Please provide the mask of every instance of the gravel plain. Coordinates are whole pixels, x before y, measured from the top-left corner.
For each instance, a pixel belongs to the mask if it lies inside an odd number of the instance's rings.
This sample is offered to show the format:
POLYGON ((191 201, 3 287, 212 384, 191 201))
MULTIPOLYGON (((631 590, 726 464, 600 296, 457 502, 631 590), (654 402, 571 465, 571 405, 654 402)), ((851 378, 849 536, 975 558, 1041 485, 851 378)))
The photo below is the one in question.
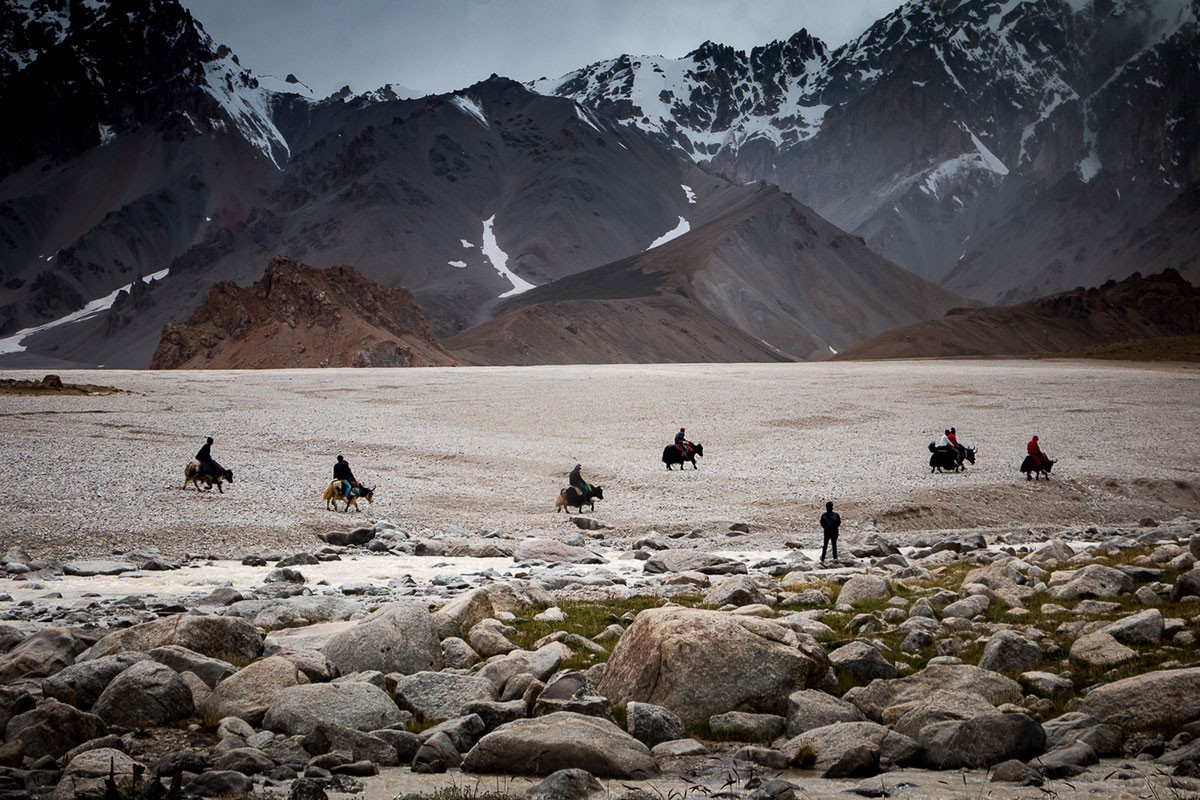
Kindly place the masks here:
MULTIPOLYGON (((90 396, 0 395, 0 549, 20 545, 38 558, 95 556, 153 546, 168 554, 224 555, 311 547, 319 533, 384 518, 414 533, 556 537, 577 530, 552 504, 574 463, 606 493, 594 510, 615 542, 654 531, 695 533, 686 546, 729 549, 729 524, 744 521, 752 533, 736 542, 742 549, 774 549, 788 542, 820 547, 816 518, 830 498, 844 517, 843 546, 874 529, 896 537, 925 530, 1044 531, 1200 515, 1200 369, 1183 365, 1130 365, 1111 362, 988 360, 741 365, 735 364, 197 372, 97 371, 62 372, 63 381, 113 386, 122 392, 90 396), (360 480, 376 488, 376 501, 361 513, 334 514, 319 499, 337 453, 345 454, 360 480), (212 454, 236 475, 223 494, 181 488, 183 468, 209 434, 216 439, 212 454), (930 474, 926 445, 951 424, 979 453, 978 463, 960 474, 930 474), (667 472, 661 452, 681 424, 706 450, 697 470, 667 472), (1027 482, 1017 470, 1028 437, 1036 433, 1056 464, 1051 482, 1027 482)), ((40 378, 42 373, 13 371, 10 378, 40 378)))

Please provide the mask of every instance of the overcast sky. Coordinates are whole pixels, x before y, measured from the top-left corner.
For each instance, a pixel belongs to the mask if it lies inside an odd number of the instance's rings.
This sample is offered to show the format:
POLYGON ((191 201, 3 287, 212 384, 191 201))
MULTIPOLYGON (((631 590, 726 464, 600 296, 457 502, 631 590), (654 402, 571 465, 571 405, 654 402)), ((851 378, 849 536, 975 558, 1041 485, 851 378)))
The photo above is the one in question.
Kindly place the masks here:
POLYGON ((861 33, 874 21, 901 4, 901 0, 181 0, 213 38, 233 49, 242 65, 259 74, 284 77, 289 71, 323 97, 348 84, 356 92, 370 91, 390 82, 428 93, 450 92, 486 78, 493 72, 521 81, 559 76, 575 68, 622 54, 681 57, 708 39, 744 50, 790 36, 802 28, 834 47, 861 33))

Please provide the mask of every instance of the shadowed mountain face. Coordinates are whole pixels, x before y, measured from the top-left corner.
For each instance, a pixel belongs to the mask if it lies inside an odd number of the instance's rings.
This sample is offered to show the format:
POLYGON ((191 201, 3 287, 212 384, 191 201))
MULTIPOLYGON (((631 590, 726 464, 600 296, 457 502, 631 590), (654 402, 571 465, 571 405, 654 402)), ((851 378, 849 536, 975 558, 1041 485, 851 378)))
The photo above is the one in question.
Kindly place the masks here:
POLYGON ((1114 2, 1026 2, 913 0, 877 22, 863 35, 832 52, 805 33, 744 53, 709 43, 681 60, 622 56, 534 86, 537 90, 574 98, 597 113, 644 130, 691 159, 734 180, 769 180, 899 264, 971 297, 1010 302, 1144 271, 1176 267, 1193 279, 1200 278, 1195 195, 1200 173, 1200 105, 1190 100, 1200 79, 1200 3, 1195 0, 1118 0, 1114 2))
POLYGON ((1037 352, 1061 352, 1119 342, 1200 334, 1200 291, 1172 269, 1143 278, 1139 272, 1121 282, 1111 281, 1098 288, 1078 289, 1011 306, 975 309, 955 309, 942 318, 892 330, 849 348, 838 356, 839 360, 1007 355, 1019 355, 1037 352))
POLYGON ((314 269, 284 258, 271 259, 261 279, 245 289, 226 281, 212 286, 207 299, 184 324, 167 324, 149 366, 153 369, 451 366, 459 363, 432 340, 425 318, 408 291, 398 287, 383 287, 364 278, 352 267, 314 269))
POLYGON ((316 99, 299 82, 256 79, 172 0, 67 3, 18 0, 0 9, 0 107, 21 110, 0 133, 0 363, 144 367, 153 356, 163 326, 187 319, 220 280, 249 286, 277 254, 321 268, 350 263, 373 283, 409 289, 437 339, 451 337, 469 361, 818 359, 891 327, 938 316, 964 296, 1017 299, 1152 268, 1200 269, 1198 117, 1187 91, 1197 83, 1196 0, 1125 0, 1100 4, 914 0, 835 52, 804 32, 745 54, 710 42, 679 62, 623 57, 529 88, 497 76, 452 94, 407 100, 390 89, 316 99), (557 339, 571 323, 596 335, 557 339), (680 324, 667 335, 649 335, 674 319, 680 324), (920 279, 869 248, 911 267, 920 279))
POLYGON ((915 276, 870 251, 860 240, 844 233, 775 188, 730 187, 713 194, 698 206, 691 233, 636 256, 532 290, 499 305, 496 319, 446 341, 447 347, 473 363, 503 363, 505 349, 522 354, 522 363, 534 363, 543 348, 554 353, 551 363, 614 361, 612 341, 620 332, 637 342, 642 361, 824 359, 862 336, 862 330, 880 331, 929 317, 932 309, 948 309, 962 299, 915 276), (671 312, 688 321, 688 334, 708 349, 689 358, 678 358, 678 343, 662 329, 671 312))

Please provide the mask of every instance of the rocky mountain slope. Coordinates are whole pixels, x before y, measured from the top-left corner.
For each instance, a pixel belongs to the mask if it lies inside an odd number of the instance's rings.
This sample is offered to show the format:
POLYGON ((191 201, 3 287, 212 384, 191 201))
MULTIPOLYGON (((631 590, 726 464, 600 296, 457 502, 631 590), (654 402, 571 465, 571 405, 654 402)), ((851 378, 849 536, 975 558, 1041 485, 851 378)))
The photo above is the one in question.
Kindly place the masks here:
POLYGON ((845 360, 891 358, 928 358, 993 355, 1018 355, 1035 352, 1059 352, 1125 341, 1200 334, 1200 290, 1172 269, 1145 278, 1138 273, 1120 282, 1111 281, 1098 288, 1078 289, 1011 306, 953 310, 943 318, 891 330, 845 350, 837 358, 845 360))
POLYGON ((518 363, 589 363, 628 359, 630 350, 617 344, 627 338, 637 342, 638 361, 824 359, 861 337, 862 330, 882 331, 928 315, 930 308, 949 308, 962 299, 892 264, 774 187, 761 187, 749 194, 741 187, 730 187, 714 194, 696 210, 692 232, 641 254, 526 292, 499 305, 496 319, 445 341, 447 347, 472 363, 508 363, 509 353, 519 353, 518 363))
POLYGON ((451 366, 459 363, 434 342, 425 319, 407 289, 377 285, 349 266, 315 269, 284 258, 272 258, 261 279, 244 289, 229 281, 214 284, 205 303, 183 324, 166 324, 150 365, 150 369, 205 368, 235 369, 252 368, 451 366))
POLYGON ((1200 113, 1189 99, 1200 76, 1200 4, 1193 0, 1120 0, 1105 2, 965 0, 958 2, 912 1, 880 20, 860 37, 833 51, 804 32, 746 53, 708 42, 683 59, 621 56, 533 86, 541 91, 573 98, 599 114, 645 131, 695 162, 735 180, 766 180, 777 184, 887 257, 954 290, 992 302, 1018 300, 1170 266, 1198 278, 1196 185, 1200 179, 1200 113))

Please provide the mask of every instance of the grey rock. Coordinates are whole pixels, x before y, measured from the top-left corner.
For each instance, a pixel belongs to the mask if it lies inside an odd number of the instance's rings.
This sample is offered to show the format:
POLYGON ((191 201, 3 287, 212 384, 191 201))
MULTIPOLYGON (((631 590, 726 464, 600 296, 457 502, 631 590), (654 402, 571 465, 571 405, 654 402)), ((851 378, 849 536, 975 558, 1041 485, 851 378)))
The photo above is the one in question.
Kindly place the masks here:
POLYGON ((913 763, 920 753, 920 748, 915 741, 884 726, 871 722, 843 722, 810 730, 788 740, 779 748, 788 756, 790 765, 818 770, 823 772, 843 759, 847 753, 865 744, 873 745, 878 748, 881 761, 900 766, 913 763), (805 753, 812 753, 812 764, 806 763, 805 753))
POLYGON ((107 734, 107 726, 98 715, 82 711, 53 699, 47 699, 33 709, 17 715, 10 720, 5 731, 6 741, 20 741, 26 756, 35 760, 44 756, 59 757, 81 744, 107 734))
POLYGON ((532 800, 583 800, 604 791, 604 787, 589 771, 579 768, 557 770, 527 791, 525 796, 532 800))
POLYGON ((1018 759, 1010 759, 996 765, 992 770, 990 782, 997 782, 1012 783, 1024 786, 1040 786, 1044 782, 1039 771, 1034 767, 1018 759))
POLYGON ((407 600, 391 603, 348 630, 335 635, 321 650, 342 675, 371 669, 387 673, 410 674, 424 670, 437 670, 441 668, 441 652, 440 641, 435 634, 430 613, 420 601, 407 600))
POLYGON ((484 619, 494 617, 497 610, 493 605, 489 593, 484 589, 473 589, 454 598, 432 614, 432 621, 436 635, 442 640, 452 637, 461 637, 464 633, 484 619))
POLYGON ((961 721, 954 720, 930 724, 922 728, 918 740, 924 751, 923 757, 927 765, 933 769, 974 768, 986 768, 1010 759, 1028 760, 1042 754, 1045 744, 1045 734, 1040 725, 1025 714, 1015 713, 983 716, 961 721))
POLYGON ((74 800, 77 796, 102 795, 105 787, 105 782, 111 775, 118 783, 133 780, 136 769, 145 769, 142 765, 124 752, 113 748, 99 748, 82 752, 70 760, 50 797, 54 800, 74 800))
POLYGON ((598 691, 620 708, 630 701, 647 702, 670 709, 687 724, 703 724, 711 716, 733 710, 785 714, 787 696, 793 691, 818 685, 828 671, 828 660, 816 641, 772 620, 677 607, 649 609, 638 614, 614 649, 598 691), (746 670, 746 664, 754 664, 756 669, 746 670))
POLYGON ((278 656, 271 656, 251 664, 219 683, 210 694, 201 710, 203 715, 215 718, 237 717, 254 726, 259 725, 277 693, 283 689, 307 683, 307 679, 291 660, 278 656))
POLYGON ((1193 667, 1188 669, 1162 670, 1127 678, 1094 688, 1083 698, 1079 710, 1094 717, 1101 722, 1117 725, 1125 732, 1175 730, 1190 722, 1200 718, 1200 693, 1195 690, 1200 684, 1200 668, 1193 667))
POLYGON ((1046 778, 1053 779, 1060 779, 1074 777, 1084 772, 1086 767, 1099 762, 1099 757, 1093 748, 1085 742, 1077 741, 1049 751, 1038 758, 1035 763, 1046 778))
POLYGON ((412 770, 417 773, 432 774, 440 774, 452 769, 456 769, 461 765, 462 755, 446 733, 438 731, 423 739, 413 759, 412 770))
POLYGON ((210 770, 199 775, 184 786, 184 793, 190 796, 215 797, 245 797, 251 792, 254 783, 252 778, 237 771, 225 770, 210 770))
POLYGON ((419 736, 424 740, 437 733, 445 734, 459 753, 464 753, 473 747, 485 730, 485 724, 482 719, 474 715, 466 715, 445 721, 422 732, 419 736))
POLYGON ((669 550, 660 552, 646 561, 643 568, 646 573, 653 574, 688 572, 698 572, 710 575, 747 574, 748 569, 745 563, 728 557, 692 550, 669 550))
POLYGON ((659 775, 658 765, 646 746, 607 720, 566 712, 541 717, 514 721, 485 736, 467 753, 462 765, 464 771, 547 775, 560 769, 582 768, 600 777, 629 778, 644 778, 659 775))
POLYGON ((707 747, 691 737, 663 742, 654 746, 651 751, 653 756, 658 759, 691 756, 706 755, 710 752, 707 747))
POLYGON ((275 695, 263 718, 263 726, 268 729, 290 735, 306 735, 321 721, 335 722, 362 731, 370 731, 401 723, 407 718, 385 691, 367 683, 344 682, 333 684, 305 684, 283 689, 275 695))
POLYGON ((42 629, 26 637, 0 658, 0 684, 7 684, 22 678, 38 678, 53 675, 75 662, 77 657, 86 645, 67 628, 54 626, 42 629))
POLYGON ((171 668, 151 660, 144 660, 133 664, 110 681, 94 704, 92 711, 110 725, 127 728, 141 728, 165 725, 193 715, 195 711, 191 690, 183 679, 171 668))
POLYGON ((213 768, 220 771, 230 770, 247 775, 252 775, 270 772, 275 766, 274 762, 260 750, 252 747, 243 747, 229 750, 219 755, 214 762, 213 768))
POLYGON ((1050 585, 1049 594, 1058 599, 1079 599, 1097 597, 1112 597, 1131 592, 1133 587, 1132 579, 1122 571, 1103 565, 1093 564, 1084 567, 1075 572, 1067 582, 1059 585, 1050 585))
POLYGON ((874 646, 860 641, 853 641, 828 653, 829 660, 838 674, 850 676, 856 683, 865 684, 877 678, 886 679, 896 678, 898 674, 896 669, 874 646))
POLYGON ((1170 597, 1172 602, 1179 602, 1182 598, 1190 596, 1200 596, 1200 568, 1195 568, 1187 572, 1179 575, 1172 587, 1170 597))
POLYGON ((741 741, 757 741, 768 742, 783 734, 786 727, 786 720, 783 716, 734 711, 712 716, 709 720, 709 729, 716 736, 741 741))
POLYGON ((1042 656, 1039 645, 1011 630, 1001 630, 994 634, 989 640, 979 661, 979 668, 1006 674, 1030 671, 1040 665, 1042 656))
POLYGON ((809 730, 840 722, 855 722, 864 720, 862 713, 852 704, 820 690, 807 689, 794 692, 788 697, 786 735, 790 738, 809 730))
POLYGON ((971 619, 987 611, 991 603, 990 598, 985 595, 972 595, 946 605, 942 610, 942 619, 953 618, 971 619))
POLYGON ((176 645, 168 645, 149 650, 149 657, 169 667, 179 673, 190 672, 197 676, 209 687, 215 687, 218 683, 236 672, 237 668, 228 662, 220 659, 212 658, 176 645))
POLYGON ((1071 680, 1051 673, 1039 671, 1028 671, 1020 675, 1020 681, 1041 697, 1058 697, 1068 695, 1074 691, 1074 685, 1071 680))
POLYGON ((632 701, 626 704, 626 728, 631 735, 651 748, 663 742, 684 738, 685 729, 682 720, 668 709, 652 704, 632 701))
POLYGON ((127 651, 148 652, 156 648, 174 644, 201 654, 233 663, 248 663, 260 655, 262 648, 262 637, 250 622, 236 617, 213 615, 177 614, 117 631, 107 635, 79 656, 79 660, 92 659, 127 651))
POLYGON ((853 605, 869 601, 889 598, 892 593, 890 583, 886 578, 876 575, 856 575, 843 585, 837 599, 837 603, 853 605))
POLYGON ((494 701, 497 697, 497 689, 488 679, 480 677, 439 672, 422 671, 402 678, 396 684, 397 704, 411 711, 421 720, 444 720, 461 716, 466 705, 479 701, 494 701))
POLYGON ((507 638, 500 625, 494 620, 484 620, 472 627, 468 635, 468 641, 471 648, 484 658, 508 653, 518 649, 517 645, 507 638))
POLYGON ((748 575, 727 576, 716 582, 705 596, 704 601, 705 605, 721 606, 730 604, 740 606, 752 604, 771 604, 772 599, 765 595, 748 575))
POLYGON ((63 573, 70 576, 91 577, 100 575, 111 576, 138 570, 137 564, 125 561, 103 560, 79 560, 63 563, 63 573))
POLYGON ((542 538, 522 539, 513 554, 514 559, 519 562, 532 561, 541 561, 553 564, 567 563, 576 564, 604 564, 605 558, 585 548, 566 544, 555 540, 542 538))
POLYGON ((885 708, 903 703, 922 701, 938 691, 960 691, 978 695, 992 705, 1019 702, 1022 696, 1021 686, 1010 678, 975 666, 962 664, 935 664, 909 676, 888 681, 876 681, 868 686, 857 689, 845 698, 851 702, 870 719, 881 721, 885 708))
POLYGON ((457 637, 448 637, 441 640, 442 663, 444 668, 451 669, 468 669, 477 664, 482 660, 479 654, 471 648, 465 640, 457 637))
POLYGON ((303 748, 310 753, 317 754, 329 753, 335 751, 349 753, 354 761, 367 760, 382 766, 395 766, 400 763, 397 749, 394 743, 367 732, 361 731, 331 721, 319 721, 302 739, 303 748))
POLYGON ((148 656, 142 653, 123 653, 68 666, 42 682, 42 692, 44 696, 54 698, 84 710, 90 709, 113 678, 138 661, 149 660, 148 656))
POLYGON ((1137 658, 1137 653, 1119 642, 1109 633, 1098 631, 1080 637, 1072 643, 1069 654, 1072 664, 1086 667, 1113 668, 1137 658))
POLYGON ((1164 629, 1164 619, 1162 613, 1156 608, 1151 608, 1113 622, 1100 630, 1111 635, 1118 641, 1127 645, 1156 645, 1162 641, 1164 629))
POLYGON ((824 771, 821 778, 832 779, 840 779, 858 777, 866 777, 877 775, 880 771, 881 752, 878 745, 873 743, 858 745, 842 752, 824 771))
POLYGON ((948 721, 963 721, 979 717, 1000 715, 999 711, 980 695, 963 691, 937 690, 919 699, 900 703, 885 708, 882 721, 898 732, 918 741, 922 730, 928 725, 948 721))
POLYGON ((476 715, 484 721, 484 731, 490 731, 508 723, 528 716, 528 706, 524 700, 518 699, 505 702, 497 701, 475 701, 467 703, 460 710, 462 715, 476 715))

